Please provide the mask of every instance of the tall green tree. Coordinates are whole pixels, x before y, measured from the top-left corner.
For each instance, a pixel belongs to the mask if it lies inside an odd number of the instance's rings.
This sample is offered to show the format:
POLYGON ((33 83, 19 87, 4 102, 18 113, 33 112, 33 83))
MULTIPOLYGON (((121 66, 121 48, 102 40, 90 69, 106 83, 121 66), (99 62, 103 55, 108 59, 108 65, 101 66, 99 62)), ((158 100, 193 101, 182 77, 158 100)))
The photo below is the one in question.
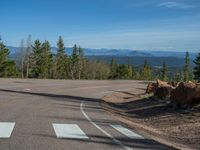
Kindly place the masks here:
POLYGON ((194 79, 198 81, 199 83, 200 81, 200 52, 194 61, 195 66, 194 69, 194 73, 193 71, 194 75, 194 79))
POLYGON ((109 78, 112 79, 116 79, 117 77, 117 71, 116 73, 117 69, 117 65, 115 61, 114 57, 112 57, 110 65, 110 73, 109 78))
POLYGON ((188 50, 185 55, 185 59, 184 72, 184 81, 189 81, 190 73, 190 58, 188 50))
POLYGON ((65 52, 65 49, 64 42, 61 36, 60 36, 57 43, 57 49, 56 62, 56 66, 57 78, 62 79, 67 78, 67 69, 68 57, 65 52))
POLYGON ((116 72, 117 74, 117 79, 131 79, 132 77, 132 68, 129 67, 131 66, 124 64, 120 64, 118 65, 117 66, 116 72))
POLYGON ((43 61, 42 48, 42 44, 39 40, 35 40, 35 41, 32 47, 33 49, 33 60, 34 60, 33 64, 32 73, 32 77, 37 78, 42 78, 42 74, 43 70, 42 71, 43 67, 42 69, 43 61))
POLYGON ((70 58, 70 65, 71 79, 76 79, 77 77, 76 76, 78 68, 79 54, 78 56, 79 52, 77 45, 75 44, 72 50, 72 54, 70 58))
POLYGON ((146 59, 145 59, 143 67, 140 71, 139 79, 146 80, 151 80, 152 78, 152 70, 146 59))
POLYGON ((53 64, 51 63, 53 63, 52 56, 50 43, 47 41, 45 41, 42 45, 42 57, 43 61, 42 66, 42 78, 47 78, 52 77, 52 69, 51 69, 53 64))
POLYGON ((9 55, 10 51, 9 50, 6 46, 5 44, 4 46, 3 40, 2 42, 0 37, 0 77, 6 77, 15 76, 16 74, 16 68, 15 63, 14 61, 9 59, 9 55))
POLYGON ((83 71, 85 63, 84 53, 83 49, 79 46, 78 51, 78 79, 80 80, 83 73, 83 71))
POLYGON ((166 63, 165 62, 164 60, 162 68, 162 73, 161 78, 163 81, 167 81, 168 79, 168 68, 166 63))

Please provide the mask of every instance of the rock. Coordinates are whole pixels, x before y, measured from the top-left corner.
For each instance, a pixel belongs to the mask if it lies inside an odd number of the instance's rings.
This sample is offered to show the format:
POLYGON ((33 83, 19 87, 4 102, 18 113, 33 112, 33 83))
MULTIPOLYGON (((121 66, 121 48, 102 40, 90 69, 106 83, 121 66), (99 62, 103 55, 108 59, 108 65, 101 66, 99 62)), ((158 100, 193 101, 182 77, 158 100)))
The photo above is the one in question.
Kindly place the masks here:
POLYGON ((146 92, 148 94, 155 93, 155 92, 157 88, 157 83, 149 83, 147 87, 146 92))
POLYGON ((157 80, 157 88, 154 94, 156 96, 159 98, 163 99, 164 98, 169 97, 171 93, 171 92, 176 88, 170 85, 166 82, 159 80, 157 80))
POLYGON ((162 99, 170 96, 172 90, 174 90, 174 87, 170 85, 166 82, 159 80, 158 79, 156 83, 149 83, 148 87, 147 85, 146 93, 151 94, 149 93, 154 93, 155 97, 156 95, 157 97, 162 99))
POLYGON ((190 105, 196 103, 200 103, 200 85, 194 83, 190 81, 186 83, 183 82, 179 83, 179 84, 176 89, 172 91, 171 96, 170 98, 172 102, 179 106, 190 105))
POLYGON ((177 85, 177 83, 172 81, 173 82, 168 82, 168 84, 174 87, 178 86, 177 85))
POLYGON ((163 99, 170 96, 171 93, 174 89, 174 87, 169 85, 165 86, 161 85, 163 86, 158 87, 155 93, 153 94, 156 96, 162 99, 163 99))

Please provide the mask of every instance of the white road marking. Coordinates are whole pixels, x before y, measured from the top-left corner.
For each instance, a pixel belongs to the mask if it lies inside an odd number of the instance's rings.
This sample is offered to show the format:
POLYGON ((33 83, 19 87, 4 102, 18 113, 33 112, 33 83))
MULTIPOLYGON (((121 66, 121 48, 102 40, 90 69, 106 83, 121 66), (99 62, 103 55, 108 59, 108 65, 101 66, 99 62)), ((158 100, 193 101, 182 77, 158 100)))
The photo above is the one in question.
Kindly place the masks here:
POLYGON ((0 138, 10 138, 11 135, 14 128, 15 124, 14 122, 0 122, 0 138))
POLYGON ((120 125, 111 125, 111 127, 112 127, 121 133, 128 137, 132 139, 144 139, 144 137, 140 136, 142 135, 137 134, 130 130, 120 125))
POLYGON ((82 104, 81 102, 80 107, 81 111, 88 121, 92 124, 98 129, 102 132, 107 136, 110 138, 116 143, 122 147, 126 150, 132 150, 132 148, 131 148, 127 146, 126 146, 114 137, 110 134, 104 130, 98 125, 90 119, 88 115, 84 112, 83 105, 84 101, 82 101, 82 104))
POLYGON ((27 88, 25 89, 23 90, 25 91, 31 91, 31 89, 27 88))
POLYGON ((57 137, 58 138, 64 138, 79 139, 88 139, 88 137, 80 128, 77 124, 52 124, 57 137))

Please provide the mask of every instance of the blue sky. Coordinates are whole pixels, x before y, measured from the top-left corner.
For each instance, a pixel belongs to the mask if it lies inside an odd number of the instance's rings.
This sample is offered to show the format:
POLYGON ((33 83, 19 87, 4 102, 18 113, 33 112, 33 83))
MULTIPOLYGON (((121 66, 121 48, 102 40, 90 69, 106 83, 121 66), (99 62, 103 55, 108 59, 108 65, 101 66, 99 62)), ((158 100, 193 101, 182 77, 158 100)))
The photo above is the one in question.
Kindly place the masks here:
POLYGON ((22 38, 26 38, 30 33, 33 39, 49 40, 54 47, 59 35, 62 35, 65 41, 67 47, 77 43, 83 47, 94 48, 112 48, 123 49, 146 50, 192 51, 196 51, 200 50, 200 0, 1 0, 0 5, 0 16, 1 20, 0 25, 0 34, 7 45, 18 46, 22 38))

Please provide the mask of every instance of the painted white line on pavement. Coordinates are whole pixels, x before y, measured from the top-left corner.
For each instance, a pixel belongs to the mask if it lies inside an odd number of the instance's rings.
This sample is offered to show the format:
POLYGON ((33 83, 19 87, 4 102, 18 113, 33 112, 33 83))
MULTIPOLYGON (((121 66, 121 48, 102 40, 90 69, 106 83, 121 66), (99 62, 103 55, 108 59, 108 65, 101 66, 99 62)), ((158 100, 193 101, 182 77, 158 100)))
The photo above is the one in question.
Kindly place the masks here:
POLYGON ((64 138, 79 139, 88 139, 88 135, 87 137, 86 134, 81 130, 77 124, 52 124, 57 137, 58 138, 64 138))
POLYGON ((25 89, 23 90, 25 91, 31 91, 31 89, 27 88, 25 89))
POLYGON ((141 136, 126 128, 120 125, 111 125, 111 127, 112 127, 121 133, 128 137, 132 139, 143 139, 145 138, 141 136))
POLYGON ((14 122, 0 122, 0 138, 10 138, 11 135, 14 128, 15 124, 14 122))
POLYGON ((92 124, 98 129, 102 132, 107 136, 110 138, 116 143, 122 147, 126 150, 132 150, 132 148, 131 148, 127 146, 126 146, 114 137, 110 134, 104 130, 98 125, 90 119, 90 118, 85 112, 83 108, 84 101, 82 101, 80 105, 80 107, 81 111, 88 121, 92 124))

